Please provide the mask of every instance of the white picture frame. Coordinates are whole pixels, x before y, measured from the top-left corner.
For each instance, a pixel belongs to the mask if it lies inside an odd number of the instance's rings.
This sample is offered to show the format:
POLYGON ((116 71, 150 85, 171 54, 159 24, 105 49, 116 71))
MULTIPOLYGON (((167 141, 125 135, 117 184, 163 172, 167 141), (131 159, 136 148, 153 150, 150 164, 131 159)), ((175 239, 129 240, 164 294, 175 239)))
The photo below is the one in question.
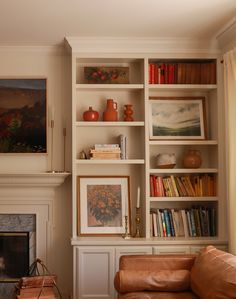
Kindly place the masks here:
POLYGON ((149 135, 151 140, 203 140, 207 138, 206 133, 205 101, 205 97, 150 97, 149 102, 149 135))
POLYGON ((101 176, 79 176, 77 180, 78 186, 78 235, 119 235, 125 233, 125 216, 128 216, 128 233, 130 230, 130 196, 129 177, 127 176, 122 177, 120 176, 105 177, 101 176))

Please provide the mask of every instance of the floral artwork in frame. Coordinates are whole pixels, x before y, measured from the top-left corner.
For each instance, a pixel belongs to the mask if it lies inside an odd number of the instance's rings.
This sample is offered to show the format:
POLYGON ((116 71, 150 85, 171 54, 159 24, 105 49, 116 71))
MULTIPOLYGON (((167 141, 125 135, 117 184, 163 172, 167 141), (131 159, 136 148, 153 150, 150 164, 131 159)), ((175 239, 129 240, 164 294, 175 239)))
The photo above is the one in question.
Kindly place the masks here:
POLYGON ((18 79, 0 79, 0 153, 46 153, 47 151, 46 121, 47 99, 47 79, 43 78, 33 79, 34 78, 25 79, 16 78, 18 79))
POLYGON ((150 139, 163 140, 203 140, 207 138, 206 133, 205 99, 204 97, 150 97, 149 102, 149 127, 150 139))
POLYGON ((129 82, 129 67, 99 67, 95 66, 93 67, 84 67, 84 75, 86 83, 91 84, 128 84, 129 82))
POLYGON ((78 222, 79 235, 117 235, 125 233, 125 216, 128 216, 128 231, 130 227, 130 207, 129 184, 129 177, 98 177, 80 176, 78 179, 78 205, 79 209, 78 214, 79 224, 78 222))

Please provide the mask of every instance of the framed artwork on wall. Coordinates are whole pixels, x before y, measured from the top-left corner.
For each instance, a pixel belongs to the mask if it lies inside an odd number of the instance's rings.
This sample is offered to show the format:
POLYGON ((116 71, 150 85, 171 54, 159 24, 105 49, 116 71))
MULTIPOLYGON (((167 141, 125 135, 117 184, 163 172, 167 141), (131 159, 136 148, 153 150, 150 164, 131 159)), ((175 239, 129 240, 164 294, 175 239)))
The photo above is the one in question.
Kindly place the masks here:
POLYGON ((46 124, 47 120, 47 78, 17 78, 15 79, 0 79, 0 153, 47 153, 47 138, 46 134, 47 128, 46 124))
POLYGON ((78 231, 79 235, 119 235, 125 233, 125 216, 128 216, 129 231, 130 229, 130 190, 129 177, 127 176, 122 177, 120 176, 105 177, 79 176, 77 180, 78 188, 78 231))
POLYGON ((199 140, 207 138, 206 133, 205 97, 150 97, 149 102, 149 127, 150 139, 163 140, 199 140))

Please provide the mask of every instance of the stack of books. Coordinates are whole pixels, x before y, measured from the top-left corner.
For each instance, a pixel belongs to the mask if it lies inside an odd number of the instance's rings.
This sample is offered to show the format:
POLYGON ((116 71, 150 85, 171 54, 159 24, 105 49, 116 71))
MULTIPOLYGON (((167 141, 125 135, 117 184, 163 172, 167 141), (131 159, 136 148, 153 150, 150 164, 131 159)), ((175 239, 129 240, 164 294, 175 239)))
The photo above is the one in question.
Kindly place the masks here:
POLYGON ((55 292, 55 286, 56 276, 54 275, 41 275, 37 276, 22 277, 19 281, 17 288, 17 294, 16 298, 19 299, 36 299, 40 298, 45 299, 57 299, 58 297, 55 292))
POLYGON ((197 207, 194 207, 190 209, 156 209, 152 208, 150 211, 150 228, 151 236, 158 237, 202 237, 216 236, 216 211, 214 207, 206 207, 201 206, 197 207))
POLYGON ((37 298, 44 299, 56 299, 60 297, 57 297, 53 289, 54 288, 48 287, 43 287, 43 289, 39 287, 40 288, 25 288, 21 289, 20 293, 21 294, 17 295, 17 299, 39 299, 37 298))
POLYGON ((101 159, 108 160, 117 160, 121 159, 121 150, 119 144, 95 144, 93 148, 91 149, 90 150, 90 159, 95 160, 103 160, 101 159))

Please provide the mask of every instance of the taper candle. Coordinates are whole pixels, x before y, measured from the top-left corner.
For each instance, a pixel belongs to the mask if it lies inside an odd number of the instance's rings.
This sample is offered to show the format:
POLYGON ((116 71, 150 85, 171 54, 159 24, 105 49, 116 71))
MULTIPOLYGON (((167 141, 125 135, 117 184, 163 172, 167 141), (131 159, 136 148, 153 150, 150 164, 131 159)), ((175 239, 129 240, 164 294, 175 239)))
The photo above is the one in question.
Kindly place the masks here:
POLYGON ((139 208, 140 208, 140 187, 138 187, 137 192, 137 202, 136 207, 139 208))

